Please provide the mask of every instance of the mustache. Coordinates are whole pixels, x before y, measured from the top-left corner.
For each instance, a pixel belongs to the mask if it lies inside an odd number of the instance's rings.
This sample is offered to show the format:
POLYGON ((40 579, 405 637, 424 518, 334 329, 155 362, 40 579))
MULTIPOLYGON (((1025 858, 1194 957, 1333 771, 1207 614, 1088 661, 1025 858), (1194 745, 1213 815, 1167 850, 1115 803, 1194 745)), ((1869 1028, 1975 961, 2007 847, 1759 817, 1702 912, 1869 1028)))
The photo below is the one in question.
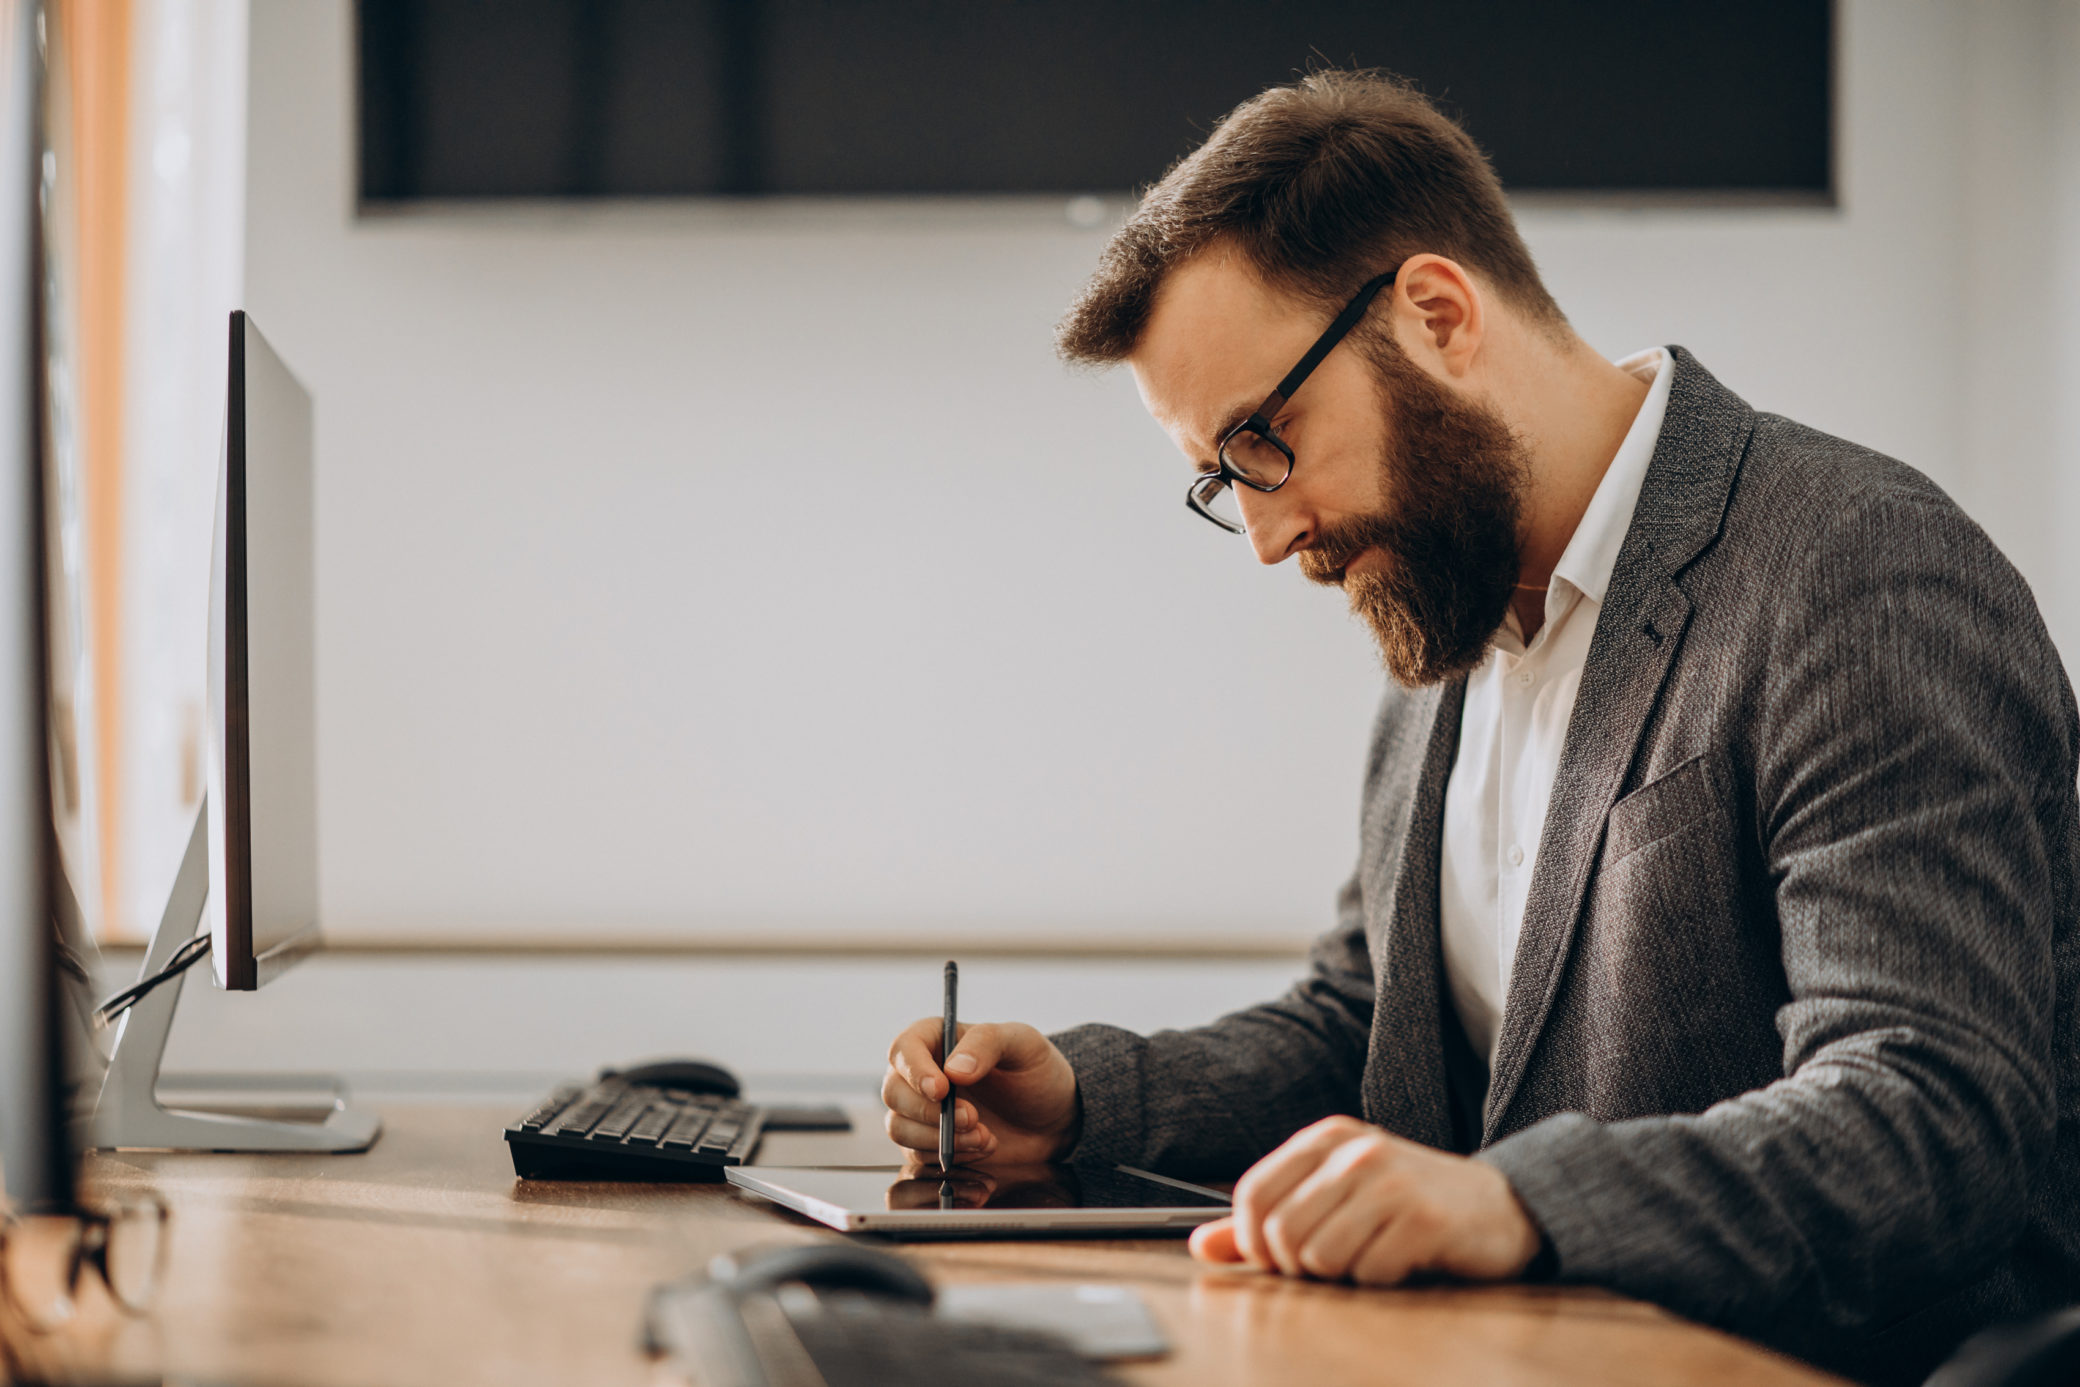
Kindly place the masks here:
POLYGON ((1325 586, 1343 587, 1348 567, 1362 555, 1374 549, 1385 548, 1393 554, 1391 527, 1376 516, 1332 527, 1324 527, 1312 545, 1297 556, 1297 566, 1309 581, 1325 586))

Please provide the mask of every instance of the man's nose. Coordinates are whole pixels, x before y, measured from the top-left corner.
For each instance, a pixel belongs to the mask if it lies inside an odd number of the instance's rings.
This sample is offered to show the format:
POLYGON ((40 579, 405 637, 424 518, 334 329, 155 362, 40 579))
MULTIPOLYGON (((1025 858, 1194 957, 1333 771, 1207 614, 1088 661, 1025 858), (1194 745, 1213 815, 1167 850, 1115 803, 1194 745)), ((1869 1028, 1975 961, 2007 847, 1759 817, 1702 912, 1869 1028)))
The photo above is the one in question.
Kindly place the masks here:
POLYGON ((1267 493, 1239 487, 1237 499, 1245 523, 1247 537, 1261 564, 1276 565, 1303 548, 1311 541, 1313 528, 1303 507, 1297 504, 1298 496, 1288 497, 1285 490, 1267 493))

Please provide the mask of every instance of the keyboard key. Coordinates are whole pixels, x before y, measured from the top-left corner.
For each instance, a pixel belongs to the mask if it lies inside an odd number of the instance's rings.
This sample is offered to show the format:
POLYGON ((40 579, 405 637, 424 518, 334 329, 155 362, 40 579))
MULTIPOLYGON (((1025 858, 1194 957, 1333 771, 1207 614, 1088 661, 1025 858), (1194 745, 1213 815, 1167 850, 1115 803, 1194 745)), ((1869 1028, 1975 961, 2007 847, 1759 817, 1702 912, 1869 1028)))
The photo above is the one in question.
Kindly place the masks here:
POLYGON ((523 1131, 537 1131, 549 1125, 555 1117, 572 1103, 583 1090, 570 1086, 565 1086, 558 1089, 517 1124, 523 1131))
POLYGON ((658 1143, 659 1150, 675 1148, 686 1149, 691 1148, 700 1136, 708 1121, 708 1113, 697 1110, 683 1114, 677 1119, 658 1143))
POLYGON ((627 1136, 627 1144, 654 1144, 677 1117, 677 1109, 668 1105, 653 1105, 644 1114, 627 1136))
POLYGON ((619 1141, 637 1120, 648 1105, 643 1095, 623 1097, 590 1134, 590 1140, 609 1142, 619 1141))
POLYGON ((561 1120, 555 1130, 555 1135, 570 1136, 583 1136, 605 1115, 609 1106, 608 1102, 595 1099, 584 1102, 561 1120))

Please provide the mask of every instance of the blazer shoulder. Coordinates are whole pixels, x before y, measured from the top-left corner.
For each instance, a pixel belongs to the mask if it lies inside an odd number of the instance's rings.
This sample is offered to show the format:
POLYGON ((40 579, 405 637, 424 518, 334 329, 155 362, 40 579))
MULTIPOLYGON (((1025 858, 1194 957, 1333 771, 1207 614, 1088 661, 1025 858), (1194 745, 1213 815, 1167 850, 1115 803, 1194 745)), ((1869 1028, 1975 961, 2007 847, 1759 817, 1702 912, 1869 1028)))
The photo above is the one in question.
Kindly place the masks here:
POLYGON ((1779 581, 1815 562, 1823 562, 1843 544, 1886 546, 1886 534, 1914 535, 1918 542, 1895 549, 1892 556, 1903 563, 1988 564, 2005 580, 2021 581, 1991 539, 1933 479, 1898 459, 1777 415, 1758 412, 1729 502, 1724 548, 1740 569, 1762 568, 1779 581))
POLYGON ((1931 505, 1969 523, 1963 512, 1935 481, 1906 463, 1885 454, 1778 415, 1758 412, 1742 469, 1743 486, 1737 489, 1734 504, 1765 502, 1788 510, 1781 520, 1822 528, 1843 511, 1864 504, 1896 501, 1911 506, 1931 505))
POLYGON ((2037 602, 2026 579, 1987 533, 1933 480, 1902 461, 1778 416, 1759 414, 1732 504, 1737 542, 1727 572, 1774 596, 1770 608, 1795 626, 1821 616, 1839 620, 1866 608, 1864 600, 1882 593, 1893 606, 1911 602, 1934 611, 1941 593, 1985 633, 1998 632, 2018 656, 2027 651, 2064 675, 2037 602))

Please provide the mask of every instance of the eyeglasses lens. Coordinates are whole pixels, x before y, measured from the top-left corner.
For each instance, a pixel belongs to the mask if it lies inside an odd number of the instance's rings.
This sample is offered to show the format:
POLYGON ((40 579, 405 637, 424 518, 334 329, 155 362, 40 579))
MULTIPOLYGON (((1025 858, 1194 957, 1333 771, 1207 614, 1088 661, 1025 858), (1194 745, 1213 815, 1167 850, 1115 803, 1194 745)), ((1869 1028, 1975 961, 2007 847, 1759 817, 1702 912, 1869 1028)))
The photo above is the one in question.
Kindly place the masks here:
POLYGON ((1214 517, 1225 527, 1240 533, 1245 528, 1239 501, 1234 487, 1218 475, 1208 475, 1193 486, 1193 494, 1199 506, 1214 517))
POLYGON ((57 1216, 30 1216, 8 1225, 0 1236, 0 1285, 11 1308, 36 1332, 52 1329, 71 1319, 75 1311, 74 1290, 80 1259, 82 1228, 77 1219, 57 1216))
POLYGON ((105 1267, 111 1292, 125 1308, 134 1312, 147 1309, 158 1289, 167 1246, 164 1205, 146 1202, 122 1207, 112 1213, 107 1233, 105 1267))
POLYGON ((1230 468, 1249 481, 1263 487, 1275 487, 1283 483, 1291 471, 1291 458, 1276 442, 1246 427, 1234 433, 1223 446, 1222 456, 1230 468))

